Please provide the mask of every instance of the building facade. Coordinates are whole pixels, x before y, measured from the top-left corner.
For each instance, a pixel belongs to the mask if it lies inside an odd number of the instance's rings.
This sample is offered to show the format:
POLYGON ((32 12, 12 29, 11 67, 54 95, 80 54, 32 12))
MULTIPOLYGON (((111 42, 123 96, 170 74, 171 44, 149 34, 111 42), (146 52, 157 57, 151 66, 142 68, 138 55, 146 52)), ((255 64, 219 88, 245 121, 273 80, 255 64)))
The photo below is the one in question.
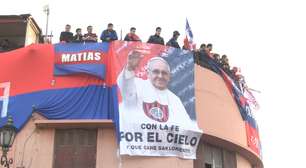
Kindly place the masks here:
POLYGON ((29 121, 17 135, 14 144, 9 153, 10 157, 14 159, 13 167, 20 168, 116 168, 154 168, 158 167, 179 168, 262 168, 263 164, 261 158, 248 147, 245 126, 237 106, 229 92, 221 76, 205 68, 195 65, 195 76, 196 112, 198 124, 204 133, 198 148, 196 160, 180 159, 176 157, 152 157, 130 156, 119 156, 118 145, 115 135, 114 123, 110 120, 48 120, 44 118, 37 113, 34 113, 29 121))
POLYGON ((38 43, 40 42, 41 34, 41 30, 34 19, 30 14, 24 14, 20 15, 0 15, 0 46, 2 51, 0 51, 1 52, 7 50, 7 51, 23 47, 34 43, 38 43), (5 44, 3 43, 9 43, 4 45, 8 45, 7 47, 3 47, 1 46, 5 44))

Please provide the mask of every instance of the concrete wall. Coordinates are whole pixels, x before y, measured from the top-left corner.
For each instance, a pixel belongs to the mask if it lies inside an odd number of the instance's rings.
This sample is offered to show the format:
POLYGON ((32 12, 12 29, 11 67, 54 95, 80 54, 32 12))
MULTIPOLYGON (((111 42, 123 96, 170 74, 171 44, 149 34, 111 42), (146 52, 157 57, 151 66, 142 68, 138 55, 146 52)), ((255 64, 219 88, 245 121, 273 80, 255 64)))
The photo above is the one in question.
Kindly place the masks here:
POLYGON ((237 162, 237 168, 252 168, 251 164, 243 157, 241 155, 237 154, 236 156, 237 162))
POLYGON ((100 129, 99 128, 97 138, 98 136, 97 147, 97 156, 96 167, 99 168, 115 168, 119 167, 117 165, 120 160, 118 157, 117 152, 118 152, 117 149, 118 146, 116 142, 114 129, 110 129, 112 128, 108 129, 100 129))
POLYGON ((14 161, 14 167, 37 168, 52 168, 53 155, 54 137, 54 129, 37 129, 33 122, 37 119, 41 119, 43 118, 35 114, 28 122, 24 127, 17 135, 14 143, 14 147, 12 150, 14 161))
POLYGON ((31 44, 38 43, 39 41, 39 35, 36 28, 35 27, 31 21, 29 20, 27 24, 26 31, 25 41, 24 45, 26 46, 31 44))
POLYGON ((244 124, 237 106, 234 100, 221 77, 215 73, 207 69, 196 66, 195 70, 196 76, 196 104, 197 120, 199 125, 204 131, 207 134, 213 135, 237 144, 247 147, 246 133, 244 124))
MULTIPOLYGON (((53 164, 53 155, 55 128, 35 128, 34 122, 38 117, 34 117, 28 121, 28 122, 22 130, 17 136, 14 143, 14 146, 9 153, 14 159, 14 163, 13 167, 26 168, 52 168, 53 164)), ((106 128, 104 129, 98 129, 97 142, 97 153, 96 168, 118 168, 119 165, 122 168, 147 168, 166 167, 173 168, 171 167, 182 168, 193 168, 193 160, 184 160, 172 157, 137 157, 123 156, 119 157, 117 154, 118 150, 116 141, 115 137, 115 133, 114 129, 110 128, 106 128)))

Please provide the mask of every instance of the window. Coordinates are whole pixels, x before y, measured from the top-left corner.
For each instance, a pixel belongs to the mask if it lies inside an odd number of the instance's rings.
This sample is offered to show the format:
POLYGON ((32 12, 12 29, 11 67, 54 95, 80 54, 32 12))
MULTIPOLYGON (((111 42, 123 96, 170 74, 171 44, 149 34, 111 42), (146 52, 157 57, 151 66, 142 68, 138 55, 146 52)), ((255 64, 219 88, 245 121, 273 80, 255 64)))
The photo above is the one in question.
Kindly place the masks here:
POLYGON ((205 163, 205 168, 212 168, 212 164, 205 163))
POLYGON ((97 130, 91 129, 57 129, 55 135, 55 143, 54 158, 54 162, 53 167, 56 168, 96 168, 96 154, 97 134, 97 130))
POLYGON ((197 168, 236 168, 236 156, 234 152, 231 152, 224 149, 213 146, 206 144, 199 144, 197 154, 197 158, 194 162, 194 167, 197 168))

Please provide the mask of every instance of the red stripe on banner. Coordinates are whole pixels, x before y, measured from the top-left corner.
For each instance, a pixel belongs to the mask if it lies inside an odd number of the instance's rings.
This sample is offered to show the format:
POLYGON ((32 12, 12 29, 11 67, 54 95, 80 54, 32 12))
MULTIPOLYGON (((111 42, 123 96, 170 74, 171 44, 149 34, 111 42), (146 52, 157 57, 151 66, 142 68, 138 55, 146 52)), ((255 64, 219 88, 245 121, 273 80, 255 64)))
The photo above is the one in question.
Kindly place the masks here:
POLYGON ((106 57, 107 59, 104 61, 109 65, 106 69, 106 79, 102 80, 90 75, 82 74, 63 76, 53 77, 54 59, 54 50, 53 45, 49 44, 34 44, 27 47, 4 53, 1 53, 0 60, 0 83, 6 82, 10 82, 10 96, 38 91, 51 89, 68 88, 81 87, 91 85, 102 85, 111 86, 116 84, 116 77, 112 71, 111 72, 112 64, 110 64, 114 61, 112 56, 106 57))
POLYGON ((4 95, 4 88, 0 88, 0 97, 4 95))
POLYGON ((117 85, 117 78, 123 67, 120 66, 120 63, 118 58, 116 54, 116 42, 118 41, 112 41, 109 46, 108 55, 106 61, 105 61, 107 66, 106 67, 106 73, 107 75, 105 81, 106 79, 106 83, 114 85, 117 85))
POLYGON ((258 129, 253 128, 246 120, 245 124, 247 137, 247 143, 248 145, 251 149, 253 151, 260 156, 261 151, 260 142, 259 134, 257 130, 258 129))

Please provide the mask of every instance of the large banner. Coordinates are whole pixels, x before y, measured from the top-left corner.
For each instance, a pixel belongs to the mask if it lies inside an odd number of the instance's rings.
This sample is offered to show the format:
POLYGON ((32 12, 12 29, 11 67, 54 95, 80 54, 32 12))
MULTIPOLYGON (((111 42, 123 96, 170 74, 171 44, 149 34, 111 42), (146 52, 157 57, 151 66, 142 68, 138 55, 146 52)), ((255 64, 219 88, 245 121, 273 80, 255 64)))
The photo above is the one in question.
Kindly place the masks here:
POLYGON ((15 127, 20 130, 31 117, 33 112, 37 112, 49 119, 111 119, 116 120, 118 104, 117 99, 117 89, 116 80, 112 81, 111 77, 111 64, 108 63, 112 57, 107 54, 109 45, 108 43, 95 43, 91 44, 59 44, 51 45, 47 44, 39 45, 32 45, 16 50, 0 54, 0 126, 6 124, 8 115, 13 117, 15 127), (63 54, 66 61, 66 56, 71 63, 67 66, 63 64, 57 65, 55 60, 63 54), (65 69, 73 74, 68 73, 60 76, 54 76, 56 67, 60 67, 61 71, 65 69), (103 75, 105 70, 105 76, 103 75))
POLYGON ((115 122, 120 142, 120 154, 148 156, 176 156, 188 159, 195 159, 197 146, 200 140, 202 133, 196 122, 194 86, 194 65, 193 56, 190 52, 159 45, 136 42, 123 42, 117 41, 112 43, 76 44, 33 45, 17 50, 0 54, 0 127, 6 123, 8 116, 12 116, 16 127, 19 131, 31 116, 33 112, 37 112, 49 119, 111 119, 115 122))
POLYGON ((189 51, 180 50, 159 45, 130 42, 118 42, 114 42, 114 52, 118 59, 118 72, 117 83, 120 90, 121 98, 119 105, 120 145, 120 154, 150 156, 176 156, 188 159, 196 159, 196 151, 202 132, 199 128, 196 121, 195 108, 194 81, 194 67, 193 54, 189 51))

